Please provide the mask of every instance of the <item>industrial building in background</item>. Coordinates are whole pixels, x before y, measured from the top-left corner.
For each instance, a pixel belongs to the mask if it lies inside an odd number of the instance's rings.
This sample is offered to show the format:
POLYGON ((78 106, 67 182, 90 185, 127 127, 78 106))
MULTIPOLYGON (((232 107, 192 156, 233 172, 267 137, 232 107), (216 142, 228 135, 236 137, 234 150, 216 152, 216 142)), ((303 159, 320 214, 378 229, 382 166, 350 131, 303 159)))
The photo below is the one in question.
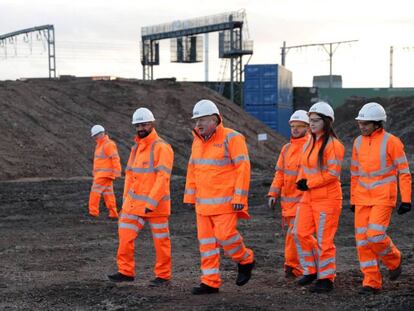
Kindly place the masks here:
MULTIPOLYGON (((253 55, 253 42, 244 38, 244 28, 246 17, 245 10, 232 12, 186 20, 174 21, 174 22, 144 27, 141 28, 141 63, 143 67, 143 80, 153 80, 153 66, 160 64, 159 49, 159 41, 165 39, 171 39, 171 61, 178 63, 193 63, 202 61, 203 39, 199 34, 207 34, 213 32, 219 32, 219 58, 230 60, 230 99, 234 102, 242 104, 243 100, 242 89, 243 61, 242 59, 243 55, 253 55)), ((208 44, 208 40, 206 40, 205 44, 208 44)))
POLYGON ((290 137, 290 130, 288 121, 293 111, 293 94, 292 73, 283 66, 276 64, 264 64, 262 65, 246 65, 244 71, 245 75, 244 90, 244 109, 250 114, 260 120, 274 130, 278 132, 286 137, 290 137))
POLYGON ((4 35, 0 35, 0 52, 3 48, 5 58, 9 57, 8 56, 8 45, 14 45, 14 52, 17 53, 16 48, 17 41, 19 37, 22 37, 24 42, 30 44, 33 42, 32 34, 35 33, 36 35, 36 40, 41 41, 45 39, 47 42, 48 58, 49 78, 56 78, 56 69, 55 38, 54 25, 43 25, 16 31, 4 35))

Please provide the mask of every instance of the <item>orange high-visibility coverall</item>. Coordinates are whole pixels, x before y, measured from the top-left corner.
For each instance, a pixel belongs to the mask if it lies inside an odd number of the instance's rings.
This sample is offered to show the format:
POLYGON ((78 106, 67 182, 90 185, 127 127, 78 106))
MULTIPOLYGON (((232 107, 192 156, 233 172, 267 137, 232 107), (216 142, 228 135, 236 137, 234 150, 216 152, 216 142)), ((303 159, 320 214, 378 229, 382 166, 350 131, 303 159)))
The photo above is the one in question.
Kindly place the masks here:
POLYGON ((126 276, 135 276, 135 262, 134 258, 135 240, 147 220, 151 228, 156 254, 156 262, 153 270, 157 278, 171 279, 171 246, 168 221, 170 213, 170 180, 174 154, 171 146, 160 138, 154 128, 149 135, 141 140, 137 135, 135 139, 136 144, 132 147, 125 173, 124 200, 119 220, 118 232, 119 236, 119 244, 117 256, 118 271, 126 276), (145 214, 145 208, 153 211, 145 214))
POLYGON ((395 269, 400 265, 401 254, 386 233, 397 198, 397 177, 399 173, 399 183, 402 202, 411 203, 411 176, 407 159, 404 151, 404 147, 400 139, 381 128, 375 131, 369 136, 360 136, 354 141, 351 166, 351 204, 356 206, 355 211, 355 232, 357 248, 361 271, 364 275, 363 285, 375 288, 381 288, 382 280, 379 265, 379 259, 390 271, 395 269))
POLYGON ((336 249, 334 244, 334 240, 342 207, 342 193, 340 180, 340 176, 345 149, 342 143, 334 137, 330 137, 323 153, 323 163, 322 167, 318 167, 318 153, 321 147, 323 141, 322 137, 316 140, 312 151, 313 139, 312 137, 304 147, 304 151, 301 162, 301 167, 298 179, 307 179, 307 185, 310 190, 305 191, 299 204, 293 229, 296 245, 304 275, 317 274, 317 279, 329 279, 333 281, 336 275, 336 249))
POLYGON ((308 141, 310 135, 305 135, 304 137, 298 138, 291 138, 290 143, 283 146, 281 151, 275 168, 276 170, 272 184, 267 195, 280 199, 282 211, 283 223, 287 223, 288 227, 285 240, 285 269, 289 267, 293 268, 294 275, 298 276, 302 275, 303 271, 300 265, 299 259, 296 248, 292 231, 296 214, 296 210, 303 193, 303 192, 296 188, 296 181, 299 171, 304 144, 308 141))
POLYGON ((232 260, 243 265, 253 262, 253 251, 245 247, 242 236, 237 230, 237 217, 248 218, 248 194, 250 178, 250 164, 246 142, 243 135, 231 129, 225 127, 220 123, 211 137, 205 141, 195 129, 194 133, 194 139, 188 167, 184 198, 184 202, 194 204, 196 209, 198 238, 201 257, 201 267, 202 273, 201 282, 209 286, 217 288, 221 286, 221 281, 219 269, 220 263, 220 245, 223 249, 225 254, 232 258, 232 260), (232 204, 244 204, 244 209, 238 212, 234 211, 232 204))
POLYGON ((121 167, 119 154, 115 142, 110 139, 107 134, 102 138, 98 140, 95 149, 93 167, 93 182, 90 194, 89 203, 89 213, 93 216, 99 216, 99 206, 101 195, 104 197, 105 204, 109 211, 109 217, 113 218, 117 218, 118 216, 116 201, 113 188, 113 180, 121 175, 121 167))

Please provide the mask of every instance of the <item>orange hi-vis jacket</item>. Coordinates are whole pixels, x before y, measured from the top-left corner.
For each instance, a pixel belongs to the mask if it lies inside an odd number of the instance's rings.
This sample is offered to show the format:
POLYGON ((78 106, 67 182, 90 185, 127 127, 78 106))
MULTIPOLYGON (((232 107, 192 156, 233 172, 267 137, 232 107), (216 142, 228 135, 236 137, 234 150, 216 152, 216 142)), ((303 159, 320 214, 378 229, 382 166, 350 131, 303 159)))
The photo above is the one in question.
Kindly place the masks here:
POLYGON ((376 205, 395 206, 397 198, 397 174, 399 174, 399 182, 401 202, 411 203, 411 175, 408 162, 404 150, 404 146, 400 139, 382 129, 378 129, 369 136, 360 136, 355 139, 352 152, 351 173, 351 204, 371 206, 376 205))
POLYGON ((340 180, 340 174, 345 151, 344 146, 339 140, 331 136, 328 141, 323 154, 323 163, 322 167, 318 167, 318 153, 322 145, 323 141, 322 137, 316 139, 314 147, 311 154, 313 139, 312 136, 304 146, 304 151, 302 156, 300 173, 297 180, 303 179, 307 179, 307 185, 309 189, 302 198, 304 199, 317 200, 342 200, 342 192, 340 180))
POLYGON ((122 211, 128 214, 132 214, 140 216, 151 217, 170 216, 170 181, 174 155, 171 146, 159 137, 154 128, 149 135, 142 139, 136 136, 135 140, 136 144, 132 147, 127 166, 125 170, 125 183, 123 196, 124 200, 122 211), (145 208, 153 210, 152 212, 145 214, 145 208))
POLYGON ((296 187, 296 181, 299 171, 304 144, 309 140, 309 135, 305 135, 304 137, 298 138, 291 138, 290 143, 285 144, 282 148, 275 168, 276 172, 271 186, 267 196, 277 197, 276 198, 280 197, 282 212, 282 216, 285 217, 295 216, 297 206, 304 192, 299 190, 296 187))
POLYGON ((120 159, 117 148, 115 142, 110 139, 106 134, 102 139, 98 139, 95 150, 94 156, 93 169, 93 173, 94 179, 101 178, 107 178, 114 179, 121 176, 121 168, 120 159))
POLYGON ((195 129, 193 133, 194 137, 192 148, 192 152, 189 160, 185 190, 184 198, 184 202, 195 204, 197 213, 206 216, 230 213, 234 212, 232 204, 244 204, 244 209, 238 212, 238 216, 242 218, 249 218, 248 211, 248 195, 250 179, 250 163, 247 146, 243 135, 234 130, 224 127, 221 122, 217 127, 215 132, 205 141, 195 129))

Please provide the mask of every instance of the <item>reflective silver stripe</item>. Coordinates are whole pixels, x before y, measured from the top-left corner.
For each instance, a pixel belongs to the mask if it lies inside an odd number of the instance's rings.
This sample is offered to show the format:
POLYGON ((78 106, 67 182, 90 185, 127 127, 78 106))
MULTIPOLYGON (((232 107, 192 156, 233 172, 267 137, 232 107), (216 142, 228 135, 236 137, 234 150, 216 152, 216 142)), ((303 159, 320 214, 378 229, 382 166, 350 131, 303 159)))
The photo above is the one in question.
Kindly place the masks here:
POLYGON ((104 192, 101 190, 91 190, 91 192, 95 192, 96 193, 101 194, 104 192))
POLYGON ((243 256, 241 260, 242 261, 246 260, 249 256, 249 253, 246 251, 243 256))
POLYGON ((400 158, 394 159, 394 165, 402 164, 404 163, 408 163, 407 159, 405 155, 401 156, 400 158))
POLYGON ((410 171, 410 169, 408 168, 404 168, 406 169, 401 169, 399 170, 399 174, 411 174, 410 171))
POLYGON ((308 147, 310 143, 311 139, 311 136, 310 136, 307 141, 304 145, 302 151, 304 153, 308 147))
POLYGON ((233 244, 235 242, 240 240, 241 238, 240 234, 236 234, 236 235, 228 239, 223 241, 221 240, 217 241, 223 246, 225 246, 233 244))
POLYGON ((129 219, 138 221, 141 225, 144 225, 145 224, 145 220, 142 218, 136 215, 129 214, 123 213, 120 216, 120 220, 125 219, 129 219))
POLYGON ((241 243, 235 247, 231 249, 226 251, 226 254, 229 256, 233 255, 235 253, 241 249, 243 245, 241 243))
POLYGON ((167 172, 165 173, 171 174, 172 170, 171 172, 171 169, 170 169, 165 166, 161 165, 154 168, 155 173, 156 172, 161 171, 167 172))
POLYGON ((166 223, 150 223, 150 227, 154 229, 161 229, 168 228, 168 222, 164 222, 166 223))
POLYGON ((154 168, 150 167, 146 168, 135 167, 131 168, 129 166, 129 170, 130 170, 135 173, 151 173, 155 172, 154 168))
POLYGON ((281 200, 281 202, 286 202, 290 203, 294 202, 298 202, 302 199, 299 197, 283 197, 282 195, 281 200))
POLYGON ((356 227, 355 230, 355 234, 362 234, 366 233, 367 229, 367 227, 356 227))
POLYGON ((362 141, 362 137, 361 135, 359 136, 355 139, 354 145, 357 152, 358 153, 359 153, 359 149, 362 141))
POLYGON ((169 238, 169 234, 168 232, 166 233, 153 233, 153 237, 158 239, 165 238, 169 238))
POLYGON ((359 167, 359 162, 355 160, 352 159, 351 161, 351 165, 354 166, 355 166, 359 167))
POLYGON ((316 168, 308 168, 307 166, 303 166, 303 171, 304 169, 305 174, 314 174, 318 173, 319 170, 316 168))
POLYGON ((321 268, 325 267, 331 263, 335 263, 335 259, 336 261, 335 257, 331 257, 331 258, 326 259, 320 262, 319 263, 319 269, 323 269, 321 268))
POLYGON ((358 172, 354 172, 356 171, 351 170, 351 176, 360 176, 360 173, 358 172))
POLYGON ((275 166, 275 170, 278 171, 282 171, 283 173, 283 168, 281 167, 275 166))
POLYGON ((114 195, 114 192, 112 191, 105 191, 102 193, 104 196, 109 195, 114 195))
POLYGON ((233 198, 231 197, 224 197, 220 198, 196 198, 196 203, 199 204, 209 204, 213 205, 218 204, 222 204, 226 203, 231 202, 233 198))
POLYGON ((210 165, 221 166, 225 166, 231 164, 231 160, 229 159, 190 159, 190 164, 197 165, 210 165))
POLYGON ((292 176, 296 176, 298 175, 298 171, 296 170, 291 170, 285 169, 283 170, 284 174, 292 176))
POLYGON ((269 191, 270 192, 277 193, 275 194, 280 194, 281 189, 280 188, 272 187, 271 187, 269 191))
POLYGON ((386 167, 386 155, 387 143, 390 136, 390 134, 386 132, 384 135, 382 142, 381 141, 380 153, 381 169, 385 169, 386 167))
POLYGON ((246 191, 242 189, 236 188, 235 191, 235 195, 246 196, 248 196, 248 191, 246 191))
POLYGON ((360 262, 360 267, 363 268, 378 266, 378 264, 377 260, 372 260, 368 261, 360 262))
POLYGON ((146 202, 154 206, 157 206, 158 204, 158 202, 152 199, 147 196, 139 195, 135 194, 132 190, 129 190, 128 195, 132 197, 132 199, 146 202))
POLYGON ((237 164, 238 162, 245 161, 249 161, 249 157, 245 155, 241 155, 239 156, 238 156, 235 158, 231 160, 233 164, 237 164))
MULTIPOLYGON (((304 270, 304 275, 310 274, 306 264, 305 256, 310 256, 310 253, 308 252, 304 252, 300 243, 299 240, 297 233, 297 221, 298 217, 296 217, 294 222, 293 229, 293 235, 295 244, 299 257, 299 259, 300 263, 304 270)), ((299 215, 300 211, 300 205, 297 209, 296 215, 299 215)))
POLYGON ((395 169, 395 166, 393 165, 388 167, 387 167, 379 169, 380 170, 373 171, 369 173, 365 172, 361 170, 360 171, 361 176, 368 177, 376 177, 387 174, 388 173, 394 169, 395 169))
POLYGON ((359 184, 366 189, 370 190, 378 186, 393 182, 394 182, 398 179, 394 176, 390 176, 388 177, 383 179, 372 183, 366 183, 359 180, 358 181, 359 184))
POLYGON ((199 239, 199 243, 200 245, 211 244, 216 243, 217 239, 216 241, 216 238, 212 237, 211 238, 207 238, 199 239))
POLYGON ((329 169, 328 171, 329 173, 330 174, 336 177, 340 177, 340 173, 336 172, 338 171, 332 170, 329 169))
POLYGON ((219 269, 217 268, 213 268, 211 269, 202 269, 202 273, 203 275, 207 275, 218 274, 219 273, 219 269))
POLYGON ((302 251, 303 256, 307 257, 308 256, 313 256, 313 253, 312 252, 302 251))
POLYGON ((342 162, 344 161, 340 160, 335 159, 331 160, 327 160, 327 164, 329 165, 333 164, 338 165, 342 165, 342 162))
POLYGON ((372 243, 377 243, 382 241, 386 239, 387 235, 385 234, 381 234, 383 235, 378 235, 370 237, 368 237, 368 241, 372 243))
POLYGON ((220 253, 220 252, 219 248, 217 248, 209 251, 201 252, 201 256, 202 258, 207 257, 214 255, 216 255, 220 253))
POLYGON ((166 201, 170 200, 170 195, 166 195, 161 198, 162 201, 166 201))
POLYGON ((228 141, 230 141, 233 137, 241 135, 239 132, 235 131, 231 132, 227 134, 225 139, 228 141))
POLYGON ((326 213, 322 212, 321 211, 319 219, 319 223, 317 235, 317 240, 319 249, 322 249, 323 247, 323 235, 325 227, 326 217, 326 213))
POLYGON ((386 255, 390 252, 391 252, 393 244, 392 245, 392 241, 389 246, 384 250, 379 253, 378 254, 379 257, 382 257, 386 255))
POLYGON ((315 267, 315 262, 314 261, 310 262, 309 261, 305 261, 305 267, 315 267))
POLYGON ((374 230, 384 232, 386 232, 387 228, 388 227, 377 224, 368 224, 368 229, 370 230, 374 230))
POLYGON ((94 172, 108 172, 119 173, 121 172, 114 169, 102 168, 97 168, 99 169, 95 169, 94 172))
POLYGON ((330 275, 334 275, 336 272, 336 270, 334 269, 328 269, 322 272, 318 272, 318 279, 321 279, 326 277, 330 275))
POLYGON ((359 247, 366 246, 368 244, 368 240, 359 240, 357 241, 356 242, 356 246, 359 247))
POLYGON ((137 232, 141 231, 140 230, 139 227, 133 224, 125 223, 119 223, 118 228, 121 229, 131 229, 137 232))
POLYGON ((185 189, 184 194, 190 195, 194 195, 195 193, 195 189, 191 188, 187 188, 189 189, 185 189))

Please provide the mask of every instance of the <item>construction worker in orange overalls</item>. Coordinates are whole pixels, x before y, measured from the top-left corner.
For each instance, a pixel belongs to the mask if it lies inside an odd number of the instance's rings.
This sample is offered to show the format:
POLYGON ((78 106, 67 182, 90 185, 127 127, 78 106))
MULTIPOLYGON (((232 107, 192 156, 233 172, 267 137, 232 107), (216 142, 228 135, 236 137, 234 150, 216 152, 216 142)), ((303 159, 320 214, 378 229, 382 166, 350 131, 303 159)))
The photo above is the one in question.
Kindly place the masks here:
POLYGON ((99 217, 99 206, 101 195, 103 195, 105 204, 109 211, 109 217, 112 219, 117 219, 118 215, 113 186, 113 181, 121 175, 121 168, 120 159, 116 144, 105 133, 105 129, 100 125, 94 125, 91 129, 91 135, 96 142, 96 146, 94 155, 93 170, 93 182, 90 194, 89 203, 89 214, 93 217, 99 217))
POLYGON ((336 274, 336 251, 334 240, 342 207, 342 196, 340 176, 345 149, 343 145, 337 138, 332 126, 334 119, 334 112, 331 106, 324 102, 317 102, 309 109, 309 118, 311 133, 311 138, 304 148, 297 184, 297 188, 304 192, 298 208, 293 230, 297 249, 303 271, 303 276, 298 282, 300 286, 311 284, 314 280, 318 280, 310 288, 310 292, 321 293, 331 292, 334 288, 333 284, 336 274))
POLYGON ((120 215, 118 228, 119 242, 117 257, 118 272, 107 277, 113 282, 134 281, 135 275, 135 262, 134 258, 135 246, 135 240, 147 221, 151 229, 156 255, 154 270, 155 278, 150 281, 149 286, 154 287, 169 284, 171 277, 171 246, 168 221, 170 214, 170 181, 174 155, 171 146, 159 137, 154 127, 155 118, 150 110, 146 108, 139 108, 133 113, 132 122, 136 127, 135 144, 132 148, 125 172, 125 181, 122 210, 120 215))
POLYGON ((196 207, 197 233, 201 258, 201 267, 202 273, 200 285, 192 289, 192 293, 196 295, 218 293, 221 282, 219 267, 220 267, 220 247, 223 248, 225 254, 238 264, 238 272, 236 284, 241 287, 248 282, 255 264, 253 251, 246 247, 240 234, 237 230, 238 218, 249 218, 248 209, 248 194, 250 178, 250 164, 247 146, 243 135, 233 130, 223 126, 222 118, 217 107, 212 101, 203 99, 195 104, 192 117, 196 122, 193 134, 194 138, 188 167, 184 198, 184 202, 196 207))
POLYGON ((292 115, 289 121, 291 132, 291 136, 290 143, 285 144, 282 148, 275 168, 276 170, 273 181, 268 193, 268 206, 274 210, 276 199, 280 198, 282 213, 282 229, 283 231, 286 223, 288 227, 285 239, 285 259, 284 268, 286 277, 297 277, 302 275, 303 271, 300 264, 292 232, 296 214, 296 210, 303 193, 296 188, 296 181, 299 171, 300 163, 303 151, 303 146, 309 139, 309 118, 306 111, 302 110, 297 110, 292 115))
POLYGON ((355 139, 352 152, 351 173, 351 209, 355 214, 355 234, 360 268, 364 276, 362 287, 360 291, 361 294, 375 294, 382 288, 382 279, 379 265, 380 261, 388 268, 390 280, 396 280, 402 272, 402 255, 386 233, 392 213, 397 201, 397 176, 402 203, 398 207, 397 214, 403 214, 411 210, 411 175, 408 162, 404 150, 404 146, 400 139, 384 130, 383 126, 386 121, 386 113, 383 107, 377 103, 371 102, 362 107, 356 119, 362 135, 355 139))

